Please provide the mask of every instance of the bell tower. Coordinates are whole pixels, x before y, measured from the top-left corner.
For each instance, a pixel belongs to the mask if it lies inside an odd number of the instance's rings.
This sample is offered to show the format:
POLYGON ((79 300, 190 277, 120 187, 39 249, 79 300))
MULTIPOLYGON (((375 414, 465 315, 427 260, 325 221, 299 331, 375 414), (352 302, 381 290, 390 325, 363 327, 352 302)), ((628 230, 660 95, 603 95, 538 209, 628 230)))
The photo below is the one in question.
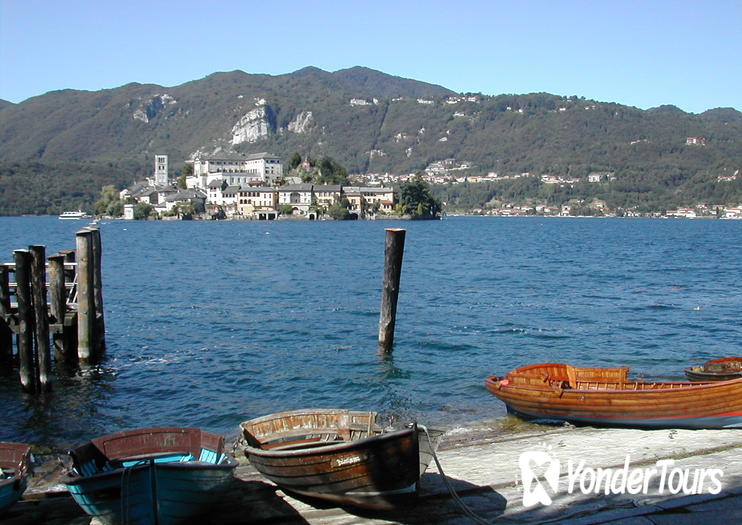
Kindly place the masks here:
POLYGON ((155 155, 155 166, 154 175, 155 185, 160 186, 166 186, 169 184, 168 165, 168 155, 155 155))

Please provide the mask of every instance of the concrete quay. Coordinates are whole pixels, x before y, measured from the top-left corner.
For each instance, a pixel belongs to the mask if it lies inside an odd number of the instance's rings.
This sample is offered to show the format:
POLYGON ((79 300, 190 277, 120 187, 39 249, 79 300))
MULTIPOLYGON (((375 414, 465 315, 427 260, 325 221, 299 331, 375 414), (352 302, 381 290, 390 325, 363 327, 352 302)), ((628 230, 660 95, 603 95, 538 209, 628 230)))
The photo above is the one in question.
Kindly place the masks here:
MULTIPOLYGON (((450 429, 437 455, 445 474, 445 480, 433 463, 421 480, 420 498, 394 512, 375 512, 349 508, 345 510, 326 503, 304 501, 291 497, 260 476, 239 451, 236 455, 240 462, 233 485, 211 514, 195 521, 204 525, 254 523, 303 523, 328 525, 404 523, 417 524, 519 523, 620 524, 693 524, 710 520, 742 523, 742 429, 716 430, 660 430, 606 429, 544 426, 514 423, 515 431, 502 431, 502 422, 473 429, 450 429), (446 482, 452 486, 465 506, 478 518, 471 517, 450 493, 446 482), (536 501, 524 507, 524 483, 536 501), (522 480, 530 471, 541 481, 522 480), (526 460, 522 471, 519 459, 524 452, 526 460)), ((48 462, 33 480, 25 496, 0 521, 4 524, 98 525, 98 521, 83 514, 61 484, 62 466, 60 460, 48 462)))

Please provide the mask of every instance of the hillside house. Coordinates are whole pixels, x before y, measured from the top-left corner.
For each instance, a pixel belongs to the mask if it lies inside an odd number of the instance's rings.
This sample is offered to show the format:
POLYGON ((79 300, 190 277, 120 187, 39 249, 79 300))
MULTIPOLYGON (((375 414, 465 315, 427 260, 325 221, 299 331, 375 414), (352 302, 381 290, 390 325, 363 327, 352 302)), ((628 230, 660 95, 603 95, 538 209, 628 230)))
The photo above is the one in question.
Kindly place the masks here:
POLYGON ((245 217, 250 217, 261 220, 272 220, 277 218, 278 191, 274 188, 266 187, 249 187, 247 188, 241 188, 238 193, 237 206, 237 213, 245 217))
POLYGON ((373 209, 378 202, 378 209, 383 212, 390 213, 394 211, 395 199, 394 190, 390 188, 383 188, 361 187, 360 189, 361 195, 366 204, 366 209, 373 209))
POLYGON ((218 179, 210 182, 207 187, 207 194, 208 202, 215 205, 219 206, 223 204, 223 192, 228 186, 227 182, 222 179, 218 179))
MULTIPOLYGON (((310 208, 313 203, 313 184, 302 184, 288 185, 277 188, 278 198, 278 205, 290 205, 293 209, 293 213, 297 215, 303 215, 310 216, 310 208)), ((309 218, 317 218, 315 216, 309 218)))
POLYGON ((222 192, 222 202, 223 206, 230 207, 234 209, 237 203, 238 194, 242 187, 234 185, 230 185, 225 188, 222 192))
POLYGON ((183 189, 165 198, 164 202, 155 209, 159 212, 165 211, 169 212, 177 205, 181 203, 190 203, 197 212, 203 211, 206 199, 206 195, 202 190, 194 189, 183 189))
POLYGON ((343 187, 343 196, 349 201, 349 211, 356 214, 360 217, 369 213, 373 213, 374 209, 387 213, 392 213, 396 204, 394 192, 393 188, 362 187, 354 186, 343 187))
POLYGON ((313 185, 313 192, 315 204, 328 208, 337 201, 341 200, 342 192, 342 187, 339 185, 313 185))

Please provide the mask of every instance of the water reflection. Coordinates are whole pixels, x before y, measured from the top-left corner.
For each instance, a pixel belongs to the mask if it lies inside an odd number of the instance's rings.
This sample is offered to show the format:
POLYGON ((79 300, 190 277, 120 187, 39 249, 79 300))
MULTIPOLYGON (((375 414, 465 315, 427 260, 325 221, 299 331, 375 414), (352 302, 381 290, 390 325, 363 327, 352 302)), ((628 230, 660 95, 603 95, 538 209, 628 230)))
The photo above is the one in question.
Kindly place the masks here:
POLYGON ((0 398, 7 400, 14 399, 7 420, 13 422, 12 439, 33 443, 39 452, 63 452, 74 445, 105 433, 111 428, 115 428, 122 423, 120 416, 112 416, 110 402, 114 392, 115 370, 98 365, 93 367, 81 368, 72 373, 66 368, 53 375, 53 385, 50 391, 32 395, 23 390, 18 379, 17 370, 13 371, 0 394, 0 398))

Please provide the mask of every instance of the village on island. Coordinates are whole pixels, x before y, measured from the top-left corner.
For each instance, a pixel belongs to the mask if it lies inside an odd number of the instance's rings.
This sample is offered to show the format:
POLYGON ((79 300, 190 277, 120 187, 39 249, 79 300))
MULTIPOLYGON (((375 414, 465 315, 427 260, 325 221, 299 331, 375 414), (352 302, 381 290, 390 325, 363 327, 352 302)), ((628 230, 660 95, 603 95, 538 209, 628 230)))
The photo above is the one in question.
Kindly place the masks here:
MULTIPOLYGON (((143 219, 157 217, 166 220, 200 217, 214 219, 249 220, 301 219, 306 220, 361 218, 374 219, 381 215, 400 217, 405 213, 399 208, 394 188, 379 187, 349 186, 337 184, 317 184, 306 182, 299 176, 285 176, 280 157, 266 152, 248 155, 240 158, 198 157, 186 162, 186 171, 178 179, 172 180, 169 174, 168 155, 155 155, 154 175, 119 192, 118 197, 123 204, 124 219, 143 219)), ((315 168, 307 161, 303 161, 294 168, 294 173, 310 172, 315 168)), ((422 209, 420 216, 437 214, 437 210, 422 209)))
MULTIPOLYGON (((431 185, 496 182, 508 179, 533 176, 529 173, 504 176, 493 173, 476 176, 455 173, 469 168, 450 159, 433 163, 420 173, 404 175, 349 174, 331 158, 302 159, 297 152, 290 158, 286 171, 280 156, 265 152, 240 156, 194 156, 177 177, 170 177, 168 155, 155 155, 153 175, 120 191, 112 186, 104 187, 101 199, 95 205, 96 216, 122 217, 129 220, 155 219, 166 220, 201 219, 224 220, 260 220, 437 219, 443 213, 444 203, 432 196, 431 185)), ((566 203, 561 205, 504 203, 499 207, 469 210, 467 214, 506 216, 575 216, 577 209, 590 209, 593 216, 615 217, 604 201, 594 198, 590 202, 566 203)), ((742 206, 699 205, 652 213, 651 217, 680 218, 715 217, 729 219, 742 219, 742 206)), ((581 181, 542 174, 539 181, 545 185, 573 186, 581 181)), ((599 183, 615 179, 611 172, 596 172, 588 175, 587 183, 599 183)), ((623 216, 648 216, 628 210, 623 216)), ((739 175, 736 171, 729 179, 734 180, 739 175)))

